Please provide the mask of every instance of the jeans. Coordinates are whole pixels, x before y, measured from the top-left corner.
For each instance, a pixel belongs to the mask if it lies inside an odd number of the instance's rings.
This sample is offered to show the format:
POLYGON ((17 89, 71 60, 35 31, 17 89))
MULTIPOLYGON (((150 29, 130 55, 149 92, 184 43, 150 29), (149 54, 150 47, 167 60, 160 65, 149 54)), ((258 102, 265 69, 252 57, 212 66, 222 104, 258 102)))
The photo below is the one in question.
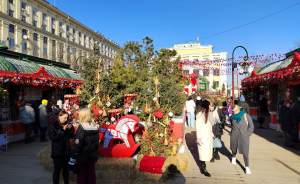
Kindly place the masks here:
POLYGON ((194 129, 195 125, 195 113, 193 112, 187 112, 187 114, 188 122, 187 120, 188 127, 193 127, 194 129))

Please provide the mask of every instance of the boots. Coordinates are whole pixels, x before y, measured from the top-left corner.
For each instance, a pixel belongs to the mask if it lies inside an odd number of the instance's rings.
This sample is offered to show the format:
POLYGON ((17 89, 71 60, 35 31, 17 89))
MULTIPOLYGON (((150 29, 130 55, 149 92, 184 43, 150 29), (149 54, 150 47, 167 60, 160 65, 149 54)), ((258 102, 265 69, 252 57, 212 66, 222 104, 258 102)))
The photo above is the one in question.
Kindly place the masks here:
POLYGON ((200 172, 206 176, 207 177, 211 177, 210 173, 206 170, 206 165, 204 161, 201 161, 200 170, 200 172))
POLYGON ((220 156, 218 152, 218 148, 215 148, 214 151, 214 157, 216 160, 220 160, 220 156))
POLYGON ((210 162, 214 162, 216 160, 220 160, 220 157, 218 153, 218 148, 214 148, 213 151, 213 156, 210 162))

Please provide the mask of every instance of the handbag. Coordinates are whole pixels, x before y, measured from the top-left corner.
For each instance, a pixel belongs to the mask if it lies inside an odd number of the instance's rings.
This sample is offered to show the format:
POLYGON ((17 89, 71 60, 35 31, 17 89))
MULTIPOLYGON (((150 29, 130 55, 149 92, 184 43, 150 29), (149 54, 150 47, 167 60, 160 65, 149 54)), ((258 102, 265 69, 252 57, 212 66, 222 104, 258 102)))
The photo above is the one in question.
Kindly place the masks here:
POLYGON ((213 148, 222 148, 222 144, 220 139, 216 137, 214 138, 213 139, 213 148))

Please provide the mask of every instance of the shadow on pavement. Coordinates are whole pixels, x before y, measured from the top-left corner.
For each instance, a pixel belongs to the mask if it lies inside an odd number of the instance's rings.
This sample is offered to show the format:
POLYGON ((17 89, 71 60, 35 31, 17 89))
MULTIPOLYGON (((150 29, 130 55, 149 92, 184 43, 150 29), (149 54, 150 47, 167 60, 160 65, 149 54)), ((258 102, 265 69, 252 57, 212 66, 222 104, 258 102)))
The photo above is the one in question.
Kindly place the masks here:
MULTIPOLYGON (((193 156, 193 157, 199 168, 200 170, 200 163, 198 149, 196 139, 196 133, 197 132, 193 131, 190 133, 186 133, 185 136, 186 143, 188 148, 193 156)), ((228 158, 229 162, 231 161, 231 156, 232 156, 230 151, 229 150, 225 145, 223 141, 222 142, 222 148, 218 151, 222 154, 228 158)), ((237 164, 245 171, 245 169, 241 162, 237 160, 237 164)))
POLYGON ((185 134, 185 138, 186 144, 192 155, 196 163, 199 168, 200 171, 200 163, 198 149, 196 139, 196 133, 197 132, 193 131, 189 133, 187 133, 185 134))
POLYGON ((178 170, 177 166, 176 166, 172 164, 166 169, 166 170, 163 174, 159 181, 159 183, 168 184, 185 184, 186 182, 186 180, 182 173, 178 170))
POLYGON ((284 146, 284 138, 283 133, 277 131, 272 129, 265 129, 267 128, 261 129, 257 127, 259 127, 257 123, 253 123, 255 124, 255 128, 254 133, 259 136, 265 139, 270 142, 275 144, 283 148, 300 156, 300 144, 298 143, 294 146, 296 147, 288 147, 284 146))

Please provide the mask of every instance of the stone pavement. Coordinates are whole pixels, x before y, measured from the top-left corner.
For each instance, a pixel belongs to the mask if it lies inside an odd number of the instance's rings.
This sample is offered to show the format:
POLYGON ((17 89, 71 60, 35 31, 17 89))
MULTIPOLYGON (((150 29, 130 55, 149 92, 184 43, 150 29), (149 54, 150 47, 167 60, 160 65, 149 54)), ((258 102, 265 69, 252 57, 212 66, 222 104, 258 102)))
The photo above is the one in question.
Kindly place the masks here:
POLYGON ((37 141, 29 144, 25 144, 22 142, 10 144, 8 146, 8 152, 0 152, 0 184, 48 184, 52 183, 51 178, 51 173, 45 170, 38 162, 37 155, 40 150, 48 144, 46 143, 41 143, 37 141))
MULTIPOLYGON (((207 163, 207 169, 212 175, 211 179, 200 174, 199 168, 196 161, 198 157, 197 152, 197 147, 195 147, 195 130, 186 130, 186 140, 187 146, 186 150, 189 157, 189 168, 183 175, 187 184, 218 184, 216 183, 225 184, 296 184, 300 184, 300 150, 290 150, 280 145, 283 139, 279 137, 274 130, 262 130, 258 129, 251 137, 250 154, 250 166, 251 164, 252 175, 246 175, 240 165, 235 166, 230 164, 229 155, 229 134, 225 130, 222 139, 224 142, 224 148, 222 149, 221 160, 211 163, 207 163)), ((32 142, 34 143, 28 144, 18 143, 10 144, 8 148, 8 152, 0 152, 0 184, 51 184, 51 173, 45 170, 39 163, 37 157, 38 152, 48 144, 46 143, 32 142)), ((244 163, 241 155, 238 155, 238 159, 242 166, 244 163)), ((183 182, 178 183, 183 184, 183 182)))
POLYGON ((212 163, 207 163, 207 170, 211 173, 212 177, 210 178, 206 177, 200 173, 199 168, 196 161, 198 157, 197 148, 195 142, 196 135, 194 130, 186 130, 186 140, 187 150, 190 158, 189 169, 183 174, 187 184, 201 183, 210 184, 261 184, 300 184, 300 151, 292 150, 292 151, 280 146, 276 137, 271 140, 270 135, 277 136, 274 130, 256 130, 256 133, 251 136, 250 155, 250 167, 253 175, 245 175, 243 168, 244 163, 242 155, 238 155, 238 164, 233 166, 230 162, 230 158, 229 143, 230 139, 229 134, 229 130, 227 127, 222 138, 224 145, 220 153, 221 159, 212 163), (268 136, 263 137, 264 134, 268 136))

